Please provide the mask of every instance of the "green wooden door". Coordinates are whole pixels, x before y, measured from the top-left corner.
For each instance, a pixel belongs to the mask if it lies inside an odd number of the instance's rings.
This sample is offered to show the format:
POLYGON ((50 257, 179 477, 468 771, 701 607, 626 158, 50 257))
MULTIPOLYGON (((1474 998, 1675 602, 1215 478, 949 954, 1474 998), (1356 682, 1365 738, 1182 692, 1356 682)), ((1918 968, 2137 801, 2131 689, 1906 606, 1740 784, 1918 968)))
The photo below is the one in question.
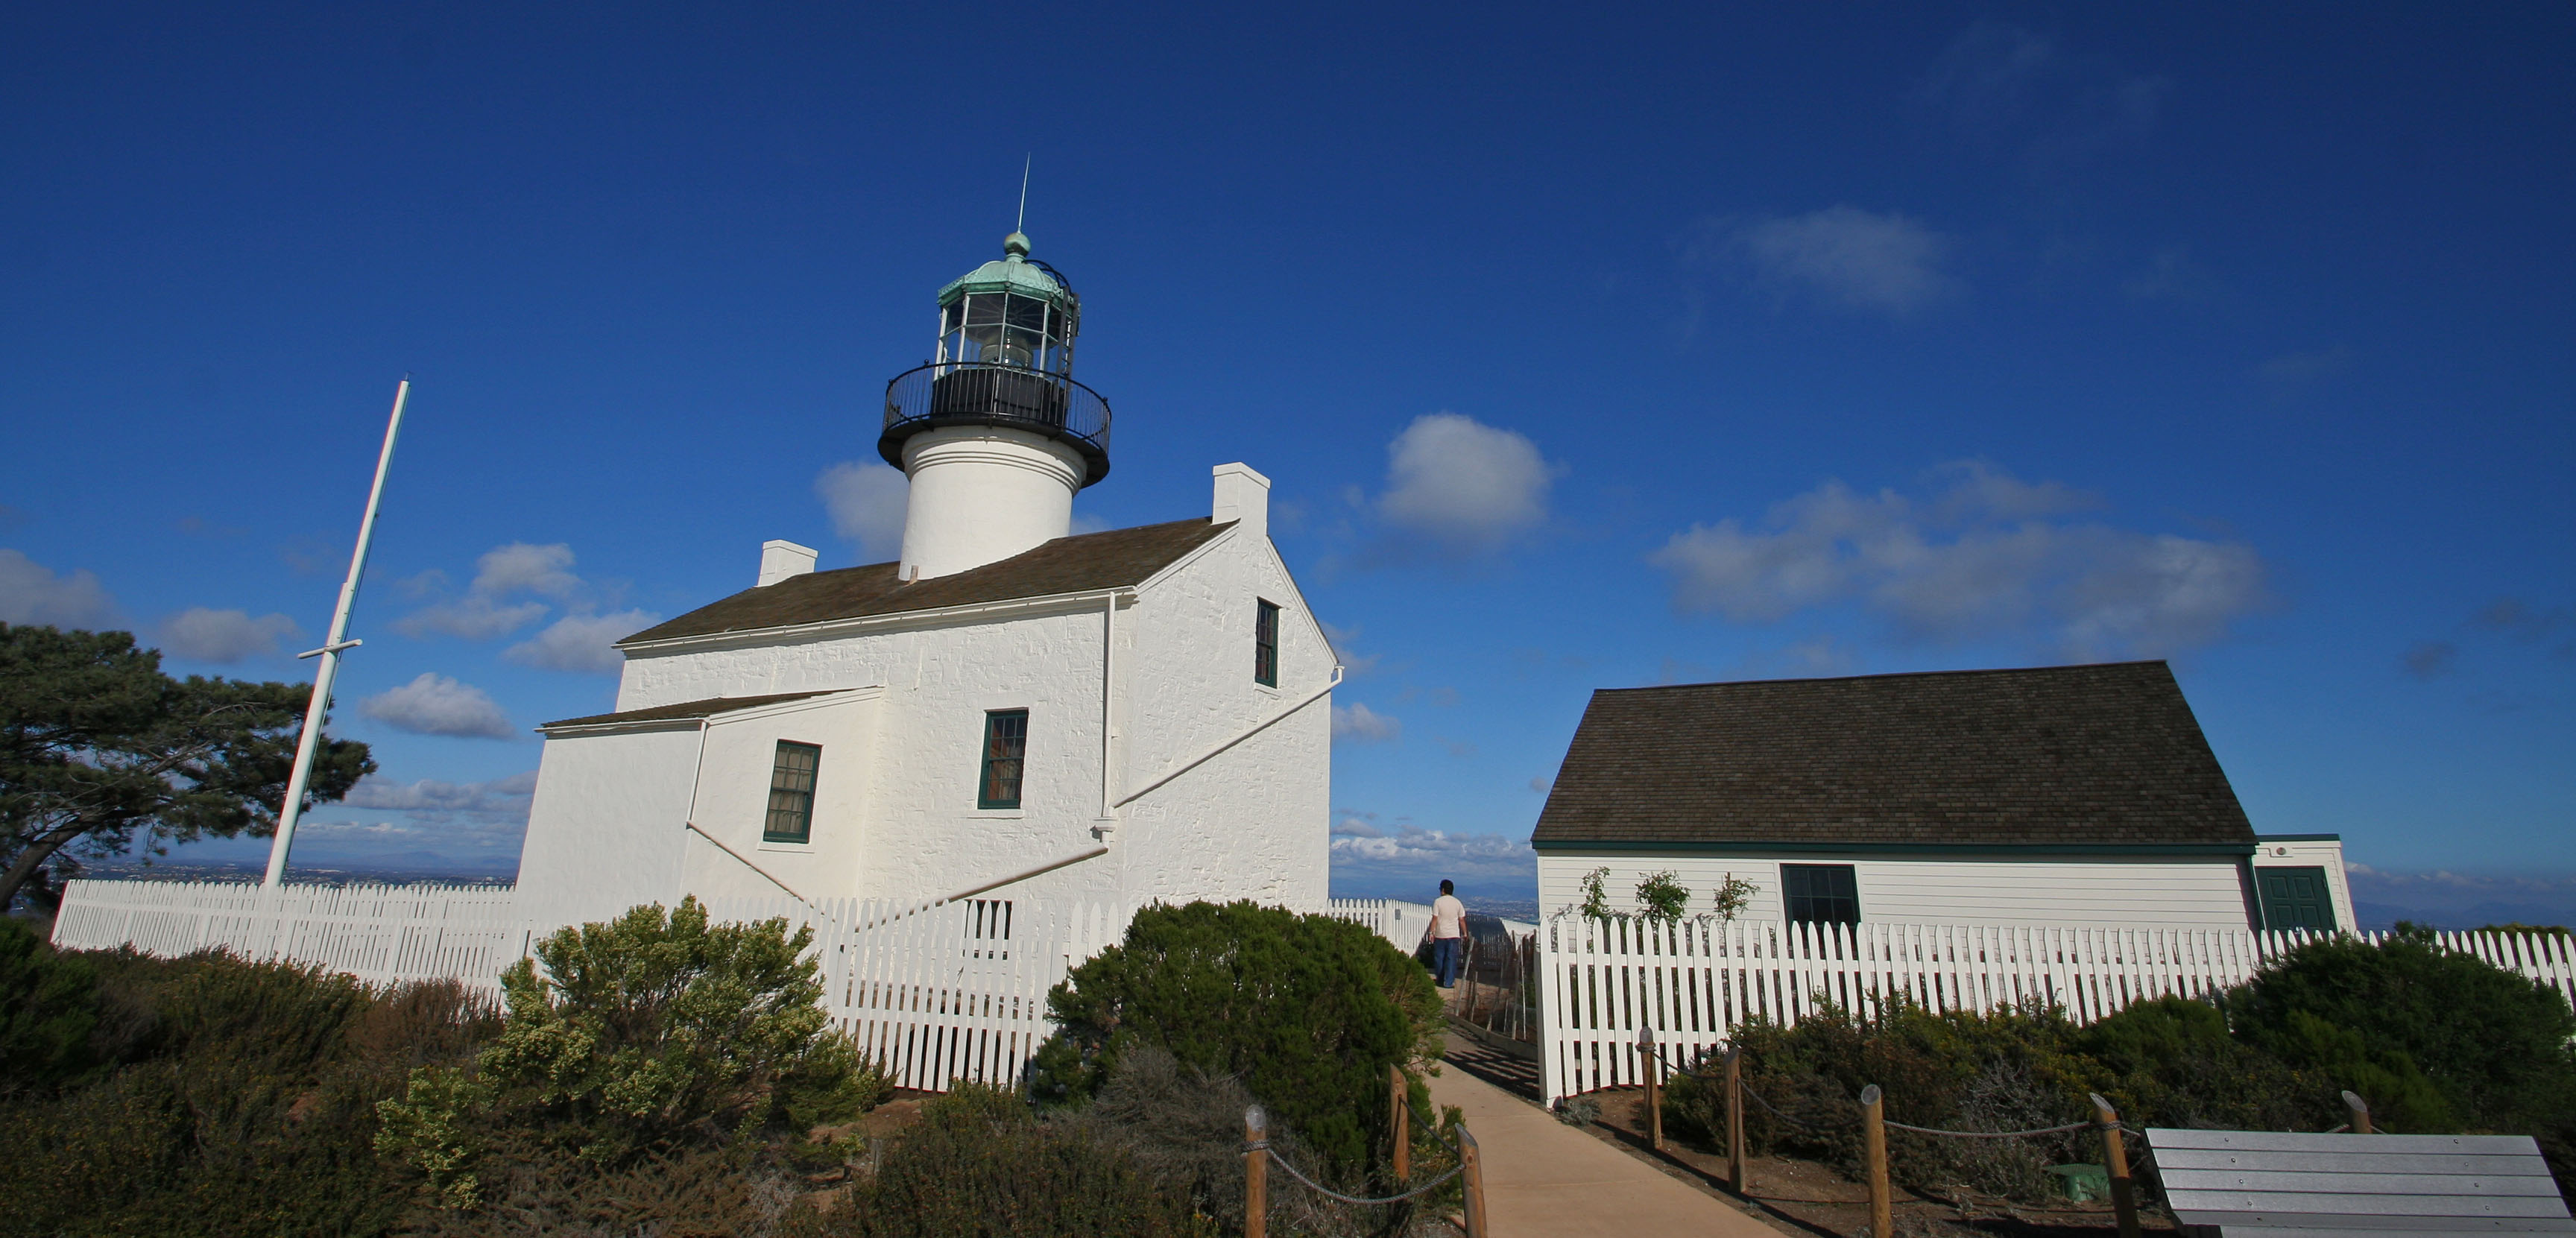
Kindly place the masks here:
POLYGON ((2322 867, 2259 867, 2255 870, 2264 928, 2273 930, 2300 929, 2333 930, 2336 926, 2325 871, 2322 867))

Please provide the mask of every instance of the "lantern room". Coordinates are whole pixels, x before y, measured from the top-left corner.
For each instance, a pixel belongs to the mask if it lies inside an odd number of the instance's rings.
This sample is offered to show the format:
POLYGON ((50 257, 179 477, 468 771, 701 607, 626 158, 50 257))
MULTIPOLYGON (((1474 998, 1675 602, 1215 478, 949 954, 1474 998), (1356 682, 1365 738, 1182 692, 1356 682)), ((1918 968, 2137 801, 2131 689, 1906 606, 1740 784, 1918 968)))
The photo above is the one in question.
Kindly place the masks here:
POLYGON ((938 291, 939 333, 932 359, 889 382, 880 454, 889 463, 909 471, 904 445, 923 430, 946 426, 982 426, 1033 433, 1070 447, 1081 456, 1080 486, 1093 485, 1108 474, 1109 407, 1104 399, 1071 377, 1074 342, 1079 329, 1080 303, 1068 280, 1048 264, 1030 257, 1030 239, 1015 230, 1004 239, 1004 256, 984 264, 938 291))

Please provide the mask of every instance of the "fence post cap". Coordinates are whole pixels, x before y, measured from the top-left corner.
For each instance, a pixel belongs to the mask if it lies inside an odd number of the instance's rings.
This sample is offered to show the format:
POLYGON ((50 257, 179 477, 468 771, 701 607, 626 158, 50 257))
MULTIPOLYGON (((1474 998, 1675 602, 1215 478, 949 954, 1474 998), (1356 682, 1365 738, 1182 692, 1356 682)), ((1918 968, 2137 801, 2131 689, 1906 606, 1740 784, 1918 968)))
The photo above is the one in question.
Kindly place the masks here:
POLYGON ((2116 1111, 2109 1101, 2097 1093, 2088 1093, 2088 1099, 2099 1113, 2115 1113, 2116 1111))
POLYGON ((1264 1131, 1266 1124, 1265 1115, 1261 1107, 1257 1105, 1248 1106, 1245 1112, 1245 1122, 1247 1129, 1256 1132, 1264 1131))
POLYGON ((1869 1084, 1860 1092, 1859 1103, 1865 1107, 1876 1106, 1882 1101, 1882 1090, 1880 1086, 1875 1084, 1869 1084))
POLYGON ((2342 1090, 2341 1098, 2347 1108, 2357 1112, 2365 1113, 2369 1112, 2366 1102, 2355 1093, 2349 1090, 2342 1090))
POLYGON ((1655 1030, 1649 1025, 1639 1027, 1637 1044, 1642 1047, 1652 1047, 1656 1042, 1655 1030))

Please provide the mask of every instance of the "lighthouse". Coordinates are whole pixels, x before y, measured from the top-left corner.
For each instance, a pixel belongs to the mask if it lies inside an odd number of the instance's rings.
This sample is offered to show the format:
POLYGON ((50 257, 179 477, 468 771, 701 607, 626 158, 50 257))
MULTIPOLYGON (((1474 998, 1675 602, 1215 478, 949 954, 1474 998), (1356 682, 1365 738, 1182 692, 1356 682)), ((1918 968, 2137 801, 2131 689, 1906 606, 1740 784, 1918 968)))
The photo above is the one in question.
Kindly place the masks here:
POLYGON ((939 331, 933 359, 889 381, 878 452, 910 480, 897 578, 906 582, 942 577, 1009 558, 1070 533, 1073 494, 1107 476, 1111 414, 1107 401, 1071 376, 1081 304, 1068 279, 1044 262, 1031 258, 1029 238, 1015 230, 1004 239, 1003 253, 938 291, 939 331))

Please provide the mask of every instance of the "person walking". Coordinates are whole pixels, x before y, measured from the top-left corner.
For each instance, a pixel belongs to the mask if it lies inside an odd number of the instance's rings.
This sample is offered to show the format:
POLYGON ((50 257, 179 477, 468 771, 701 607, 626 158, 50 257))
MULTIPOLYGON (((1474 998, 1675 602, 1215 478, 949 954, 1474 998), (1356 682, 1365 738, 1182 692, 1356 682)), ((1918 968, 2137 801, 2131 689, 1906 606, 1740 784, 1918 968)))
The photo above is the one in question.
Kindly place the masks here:
POLYGON ((1433 950, 1433 965, 1437 986, 1443 989, 1453 988, 1459 972, 1463 942, 1465 909, 1462 902, 1454 896, 1454 882, 1445 879, 1440 882, 1440 894, 1432 906, 1430 932, 1433 950))

